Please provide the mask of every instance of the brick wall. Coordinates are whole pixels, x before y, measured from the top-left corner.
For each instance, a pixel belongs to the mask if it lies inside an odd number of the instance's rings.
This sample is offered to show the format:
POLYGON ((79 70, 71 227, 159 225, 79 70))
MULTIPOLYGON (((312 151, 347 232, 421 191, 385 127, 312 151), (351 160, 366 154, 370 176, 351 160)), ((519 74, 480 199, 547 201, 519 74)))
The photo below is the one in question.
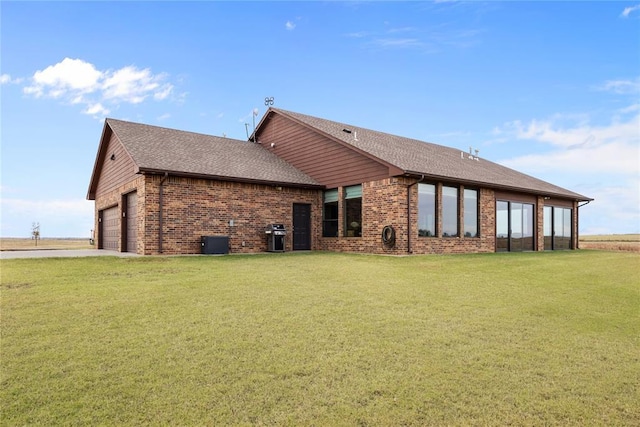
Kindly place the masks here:
MULTIPOLYGON (((267 251, 266 226, 271 223, 283 223, 288 231, 285 242, 288 251, 292 246, 292 212, 294 203, 305 203, 311 205, 311 239, 312 245, 319 240, 321 222, 321 191, 313 190, 188 178, 170 176, 163 183, 163 234, 162 254, 191 254, 200 253, 201 249, 200 242, 201 236, 229 236, 231 253, 247 253, 267 251)), ((145 182, 146 203, 144 237, 144 254, 159 254, 159 192, 161 176, 147 176, 145 182)))
MULTIPOLYGON (((221 235, 230 237, 230 251, 234 253, 251 253, 267 251, 266 224, 283 222, 288 231, 286 238, 286 250, 292 249, 292 212, 294 203, 311 204, 311 249, 344 252, 356 252, 394 255, 495 252, 496 192, 485 188, 479 189, 479 237, 420 237, 417 230, 418 210, 418 187, 413 179, 397 177, 364 183, 362 187, 362 237, 345 237, 343 188, 339 188, 339 236, 334 238, 322 237, 322 191, 177 177, 168 177, 163 184, 163 235, 162 254, 200 254, 200 238, 204 235, 221 235), (395 229, 395 246, 383 245, 381 232, 386 225, 395 229), (407 220, 407 202, 410 202, 410 225, 407 220)), ((137 221, 138 225, 137 252, 141 254, 159 254, 159 192, 161 176, 139 176, 96 199, 95 228, 98 240, 98 211, 117 205, 122 219, 122 196, 132 191, 137 191, 138 197, 137 221)), ((544 250, 543 220, 544 198, 536 196, 536 231, 535 250, 544 250)), ((567 204, 573 208, 574 248, 576 244, 577 209, 575 201, 567 204)), ((459 205, 459 229, 463 229, 464 204, 459 205)), ((440 234, 442 227, 439 220, 436 231, 440 234)), ((464 188, 459 186, 459 194, 464 194, 464 188)), ((442 184, 438 184, 438 195, 442 184)), ((119 241, 118 250, 123 249, 119 241)))
MULTIPOLYGON (((411 253, 420 254, 495 252, 495 200, 494 191, 487 189, 479 189, 479 210, 480 238, 455 237, 451 238, 431 237, 419 237, 417 228, 418 214, 418 188, 413 179, 398 177, 363 183, 362 209, 363 213, 363 237, 344 237, 344 202, 342 188, 339 189, 339 238, 321 238, 318 247, 323 250, 345 252, 356 252, 382 254, 403 255, 411 253), (382 229, 388 225, 392 226, 396 234, 395 245, 392 247, 382 244, 382 229), (410 197, 410 226, 407 220, 407 204, 410 197)), ((463 210, 459 209, 460 230, 463 228, 463 210)), ((460 194, 463 194, 463 187, 460 187, 460 194)))
MULTIPOLYGON (((417 230, 413 229, 412 238, 412 253, 418 254, 474 253, 495 252, 495 196, 493 190, 482 188, 478 190, 479 204, 479 237, 418 237, 417 230)), ((418 191, 416 187, 412 192, 412 199, 416 203, 412 207, 412 223, 417 225, 417 203, 418 191)), ((459 204, 459 230, 463 230, 464 226, 463 216, 464 214, 463 203, 459 204)), ((441 219, 438 218, 437 234, 441 236, 441 219)), ((459 191, 460 196, 464 194, 464 187, 460 186, 459 191)), ((441 186, 438 185, 437 193, 441 194, 441 186)))
POLYGON ((536 236, 537 234, 536 245, 533 249, 539 251, 544 251, 544 211, 545 201, 543 196, 537 196, 536 221, 536 236))

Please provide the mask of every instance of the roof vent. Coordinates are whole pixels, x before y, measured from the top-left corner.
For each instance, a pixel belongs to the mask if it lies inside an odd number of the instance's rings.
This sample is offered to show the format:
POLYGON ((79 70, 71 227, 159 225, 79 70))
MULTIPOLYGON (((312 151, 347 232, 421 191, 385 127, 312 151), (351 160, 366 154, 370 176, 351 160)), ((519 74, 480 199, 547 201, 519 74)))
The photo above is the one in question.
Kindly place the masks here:
POLYGON ((479 161, 479 156, 478 158, 479 150, 477 149, 473 150, 473 148, 471 147, 469 147, 469 152, 468 156, 465 156, 465 153, 461 151, 461 159, 463 159, 466 157, 471 160, 479 161), (475 151, 475 156, 471 153, 473 152, 471 151, 475 151))
POLYGON ((342 131, 346 133, 351 134, 352 132, 350 129, 344 128, 342 131))

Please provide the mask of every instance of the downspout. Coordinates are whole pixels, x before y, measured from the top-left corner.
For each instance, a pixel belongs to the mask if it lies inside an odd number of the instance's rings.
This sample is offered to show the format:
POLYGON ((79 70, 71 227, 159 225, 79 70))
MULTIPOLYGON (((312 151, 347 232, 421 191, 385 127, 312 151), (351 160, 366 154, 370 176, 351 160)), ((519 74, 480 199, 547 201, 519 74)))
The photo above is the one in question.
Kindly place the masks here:
POLYGON ((584 206, 590 203, 590 200, 589 200, 584 203, 580 205, 577 205, 576 220, 576 249, 580 249, 579 244, 579 216, 580 218, 579 212, 579 208, 584 206))
POLYGON ((413 253, 412 248, 412 237, 411 239, 412 234, 411 229, 411 188, 420 182, 424 179, 424 175, 421 175, 421 179, 407 186, 407 253, 413 253))
POLYGON ((166 172, 160 181, 159 186, 159 218, 158 241, 158 250, 161 255, 163 252, 163 185, 165 181, 168 177, 168 172, 166 172))

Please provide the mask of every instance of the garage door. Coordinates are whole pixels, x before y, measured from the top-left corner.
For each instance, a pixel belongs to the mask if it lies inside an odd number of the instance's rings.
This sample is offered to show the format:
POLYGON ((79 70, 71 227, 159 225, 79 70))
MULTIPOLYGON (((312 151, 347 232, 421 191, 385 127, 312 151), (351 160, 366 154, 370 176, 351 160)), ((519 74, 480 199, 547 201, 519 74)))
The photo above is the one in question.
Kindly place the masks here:
POLYGON ((109 250, 118 250, 118 235, 119 223, 118 206, 103 210, 101 216, 102 242, 101 248, 109 250))
POLYGON ((134 193, 129 193, 126 197, 126 212, 127 242, 126 251, 136 253, 137 251, 137 192, 132 192, 134 193))

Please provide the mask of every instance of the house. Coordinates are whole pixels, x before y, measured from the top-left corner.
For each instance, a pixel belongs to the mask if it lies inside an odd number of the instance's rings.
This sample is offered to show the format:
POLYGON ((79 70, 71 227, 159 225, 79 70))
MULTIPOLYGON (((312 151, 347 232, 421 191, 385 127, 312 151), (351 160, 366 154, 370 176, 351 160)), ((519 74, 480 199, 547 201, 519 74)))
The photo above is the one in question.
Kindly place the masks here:
POLYGON ((266 227, 270 224, 284 224, 287 233, 284 239, 285 250, 320 250, 402 255, 407 254, 558 250, 577 248, 579 207, 592 199, 497 164, 464 151, 270 107, 247 142, 106 118, 88 191, 88 200, 94 200, 98 248, 149 254, 180 254, 201 253, 201 236, 225 236, 231 253, 263 252, 269 248, 266 227))

